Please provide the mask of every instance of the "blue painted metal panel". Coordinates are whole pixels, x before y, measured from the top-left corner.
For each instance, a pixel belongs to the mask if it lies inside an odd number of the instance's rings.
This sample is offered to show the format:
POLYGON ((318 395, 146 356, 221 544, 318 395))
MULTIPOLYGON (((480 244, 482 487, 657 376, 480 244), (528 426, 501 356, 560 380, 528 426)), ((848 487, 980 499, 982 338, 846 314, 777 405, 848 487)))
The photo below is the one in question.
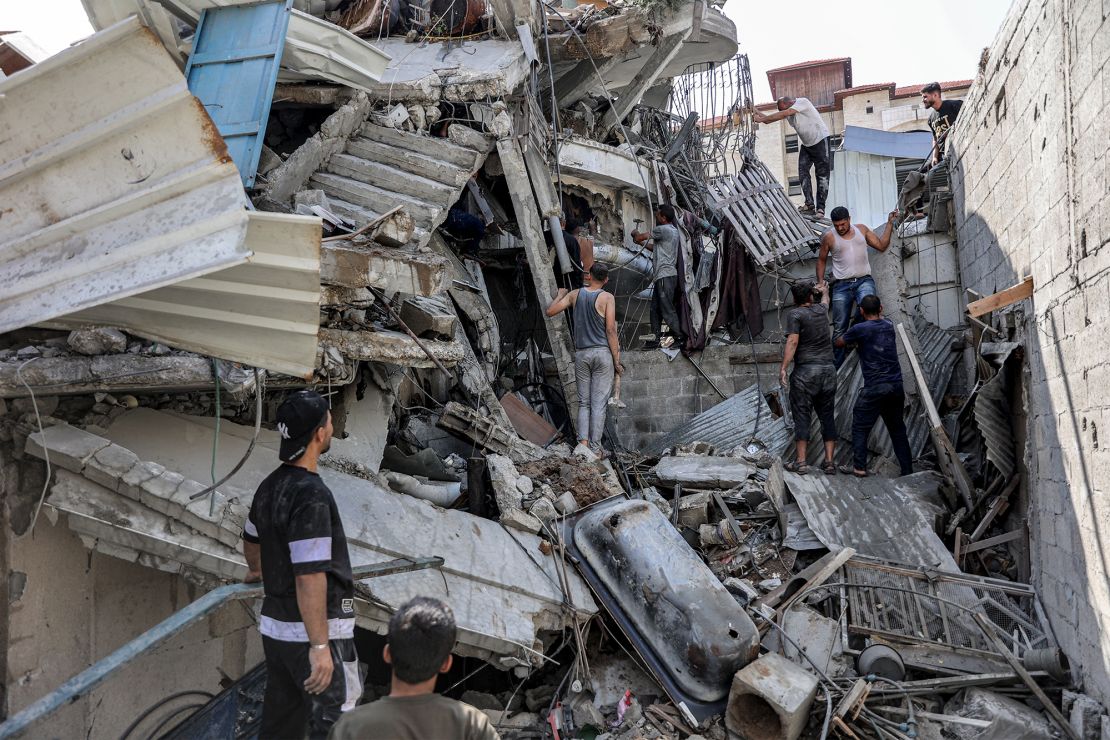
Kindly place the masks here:
POLYGON ((289 22, 292 0, 278 0, 254 4, 212 8, 203 11, 196 30, 193 49, 186 67, 186 76, 190 91, 201 101, 223 137, 232 158, 239 170, 245 187, 253 186, 289 22))

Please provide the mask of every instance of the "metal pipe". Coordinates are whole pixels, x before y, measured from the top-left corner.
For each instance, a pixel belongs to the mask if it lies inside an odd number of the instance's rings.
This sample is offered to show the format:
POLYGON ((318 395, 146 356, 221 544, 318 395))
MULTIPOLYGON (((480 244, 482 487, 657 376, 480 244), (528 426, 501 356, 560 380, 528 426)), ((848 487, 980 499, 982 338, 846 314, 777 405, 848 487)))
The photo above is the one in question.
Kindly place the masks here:
POLYGON ((617 268, 627 268, 645 275, 651 275, 653 268, 652 259, 648 256, 634 252, 621 245, 614 245, 599 243, 594 243, 594 259, 611 265, 617 268))

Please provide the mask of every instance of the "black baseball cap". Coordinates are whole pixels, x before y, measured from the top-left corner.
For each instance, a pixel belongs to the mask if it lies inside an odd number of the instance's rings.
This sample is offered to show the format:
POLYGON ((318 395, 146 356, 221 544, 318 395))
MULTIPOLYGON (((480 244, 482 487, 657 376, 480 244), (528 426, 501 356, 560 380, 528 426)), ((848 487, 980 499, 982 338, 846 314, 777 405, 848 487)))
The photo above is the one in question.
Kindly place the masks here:
POLYGON ((277 411, 277 427, 282 439, 279 452, 279 459, 283 462, 293 462, 304 454, 313 433, 321 426, 326 423, 329 406, 328 401, 314 391, 305 389, 297 391, 286 398, 277 411))

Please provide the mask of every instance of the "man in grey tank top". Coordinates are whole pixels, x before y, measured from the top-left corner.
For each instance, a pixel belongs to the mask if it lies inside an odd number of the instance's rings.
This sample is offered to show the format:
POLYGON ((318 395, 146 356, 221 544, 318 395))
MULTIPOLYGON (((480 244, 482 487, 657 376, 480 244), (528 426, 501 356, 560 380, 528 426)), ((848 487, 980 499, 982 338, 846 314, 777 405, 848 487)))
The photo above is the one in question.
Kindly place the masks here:
POLYGON ((603 289, 608 279, 608 266, 596 261, 587 272, 587 283, 585 287, 570 291, 561 288, 546 310, 546 315, 552 317, 568 309, 572 309, 575 350, 575 370, 578 398, 577 428, 579 444, 601 458, 606 455, 600 444, 605 424, 607 405, 614 383, 614 374, 624 372, 620 362, 620 351, 615 315, 615 297, 603 289))

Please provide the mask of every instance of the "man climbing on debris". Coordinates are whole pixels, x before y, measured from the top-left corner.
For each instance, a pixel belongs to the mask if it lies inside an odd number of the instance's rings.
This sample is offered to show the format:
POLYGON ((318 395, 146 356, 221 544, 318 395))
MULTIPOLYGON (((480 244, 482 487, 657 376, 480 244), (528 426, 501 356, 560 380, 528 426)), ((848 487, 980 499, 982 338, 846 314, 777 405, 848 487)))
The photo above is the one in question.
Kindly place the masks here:
POLYGON ((676 211, 670 204, 660 204, 656 210, 655 217, 657 225, 649 232, 632 231, 631 236, 635 243, 641 245, 647 242, 647 247, 653 254, 652 298, 650 316, 651 325, 658 343, 649 346, 669 346, 664 342, 662 334, 662 322, 666 323, 674 338, 674 345, 680 348, 684 347, 686 339, 677 310, 676 298, 678 290, 677 258, 682 236, 675 224, 676 211))
MULTIPOLYGON (((560 218, 560 227, 565 247, 572 266, 571 271, 563 273, 557 259, 553 259, 557 285, 569 291, 582 287, 584 270, 582 266, 580 247, 575 231, 578 227, 577 221, 569 221, 563 214, 560 218)), ((549 231, 544 233, 549 251, 554 250, 554 235, 549 231)))
POLYGON ((824 218, 829 182, 831 154, 828 129, 820 114, 810 100, 804 97, 783 96, 776 101, 778 112, 767 115, 757 110, 753 110, 753 117, 759 123, 770 123, 787 118, 799 139, 798 164, 799 181, 805 204, 798 210, 807 214, 815 214, 817 218, 824 218), (817 185, 816 200, 813 195, 810 174, 811 166, 815 171, 817 185))
POLYGON ((587 286, 571 291, 560 288, 555 299, 546 309, 546 315, 550 317, 572 308, 575 354, 575 369, 578 397, 577 427, 580 447, 596 456, 605 457, 601 439, 604 432, 607 406, 614 384, 614 373, 623 373, 615 314, 615 300, 612 294, 604 290, 608 277, 608 266, 599 262, 593 264, 587 274, 587 286))
POLYGON ((841 466, 840 471, 860 477, 867 477, 868 437, 878 418, 882 418, 892 442, 902 475, 912 474, 912 458, 903 416, 904 397, 895 328, 891 321, 883 317, 880 299, 874 294, 861 299, 860 308, 864 320, 850 328, 844 335, 836 339, 836 348, 855 346, 859 357, 864 383, 855 403, 852 422, 853 466, 841 466))
POLYGON ((391 740, 422 740, 436 738, 450 738, 458 740, 497 740, 498 736, 485 714, 472 706, 434 693, 437 676, 450 670, 457 629, 451 608, 437 599, 416 597, 401 606, 389 621, 387 643, 383 650, 383 660, 392 667, 392 681, 389 695, 346 714, 332 729, 329 740, 361 740, 365 738, 387 738, 391 740))
MULTIPOLYGON (((851 224, 849 211, 844 206, 837 206, 831 214, 833 228, 826 231, 821 240, 816 270, 818 288, 825 289, 826 265, 831 254, 832 264, 831 308, 834 338, 841 336, 848 328, 851 322, 853 305, 858 306, 865 296, 877 294, 868 256, 868 246, 882 252, 889 248, 898 212, 893 210, 889 215, 887 226, 881 238, 864 224, 851 224)), ((844 349, 837 349, 834 353, 836 368, 842 364, 845 354, 844 349)))
POLYGON ((783 464, 786 470, 802 474, 810 472, 806 461, 812 411, 816 409, 821 425, 825 454, 822 471, 830 475, 837 472, 834 457, 837 435, 834 414, 837 381, 828 321, 828 291, 820 291, 812 283, 804 282, 792 285, 791 290, 795 306, 787 313, 785 327, 787 338, 780 370, 780 383, 789 389, 789 397, 795 432, 796 460, 783 464), (787 383, 787 371, 792 361, 795 365, 787 383), (817 296, 822 300, 815 304, 817 296))
POLYGON ((332 494, 317 473, 318 457, 329 449, 333 428, 327 401, 314 391, 302 390, 291 395, 277 410, 277 426, 282 438, 279 455, 282 464, 258 486, 243 530, 243 547, 248 567, 247 582, 262 581, 265 593, 259 625, 266 660, 267 680, 259 736, 263 738, 294 737, 324 738, 341 713, 352 709, 363 691, 354 642, 353 579, 343 527, 332 494))
POLYGON ((935 166, 944 158, 944 149, 948 135, 960 112, 964 101, 957 100, 942 100, 942 86, 937 82, 926 84, 922 89, 922 103, 925 108, 930 109, 929 125, 933 135, 934 144, 928 161, 930 167, 935 166))

